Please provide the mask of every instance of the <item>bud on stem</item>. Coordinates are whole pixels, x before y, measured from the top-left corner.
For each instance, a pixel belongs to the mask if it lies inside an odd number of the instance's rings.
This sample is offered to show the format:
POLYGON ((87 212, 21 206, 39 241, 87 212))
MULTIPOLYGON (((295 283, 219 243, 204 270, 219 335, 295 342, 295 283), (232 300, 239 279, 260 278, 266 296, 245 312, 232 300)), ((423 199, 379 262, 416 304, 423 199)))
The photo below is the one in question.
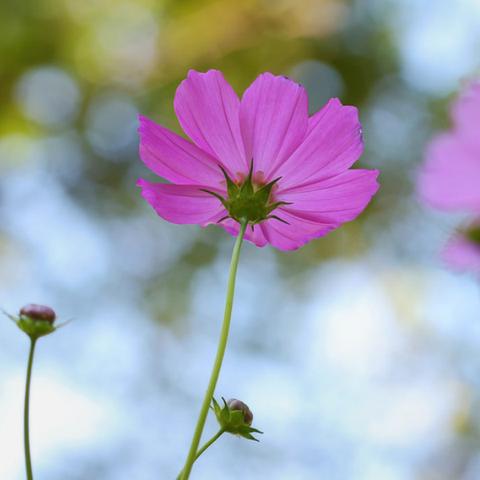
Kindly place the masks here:
POLYGON ((5 313, 9 318, 16 323, 17 326, 33 340, 36 340, 41 337, 49 334, 53 332, 58 328, 54 325, 56 317, 55 311, 51 308, 47 306, 35 304, 28 304, 20 309, 18 317, 5 313))
POLYGON ((224 431, 233 434, 238 435, 250 440, 259 441, 251 433, 264 433, 259 430, 251 427, 253 419, 253 414, 247 405, 243 402, 236 399, 231 399, 227 403, 223 397, 222 399, 224 406, 220 406, 214 398, 212 400, 212 408, 221 427, 224 431))

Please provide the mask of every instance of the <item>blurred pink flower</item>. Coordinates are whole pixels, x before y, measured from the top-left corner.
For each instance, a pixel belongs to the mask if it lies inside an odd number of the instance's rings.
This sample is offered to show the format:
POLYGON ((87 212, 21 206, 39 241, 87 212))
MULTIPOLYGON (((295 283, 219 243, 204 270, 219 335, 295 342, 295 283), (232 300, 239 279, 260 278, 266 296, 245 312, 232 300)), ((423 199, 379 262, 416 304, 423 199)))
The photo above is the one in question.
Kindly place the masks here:
POLYGON ((425 202, 434 207, 442 210, 464 212, 471 214, 473 222, 467 229, 457 232, 447 245, 442 256, 451 267, 460 270, 468 270, 480 274, 480 239, 477 234, 480 217, 480 81, 469 85, 452 107, 453 128, 449 131, 441 134, 434 138, 427 150, 425 163, 420 171, 418 186, 421 197, 425 202))
POLYGON ((460 271, 472 271, 480 274, 480 250, 479 246, 470 240, 463 234, 460 233, 453 236, 449 241, 443 250, 442 254, 442 258, 449 264, 452 269, 460 271))
POLYGON ((148 168, 171 183, 152 183, 141 178, 138 182, 143 196, 162 218, 173 223, 207 225, 217 223, 234 236, 239 232, 239 217, 248 218, 250 224, 244 237, 260 247, 269 243, 282 250, 295 249, 355 218, 361 213, 378 189, 377 170, 349 169, 364 150, 356 107, 342 105, 338 99, 332 99, 318 112, 309 118, 306 92, 303 87, 286 78, 268 73, 261 74, 245 92, 241 101, 219 71, 211 70, 206 73, 191 71, 177 89, 173 106, 181 126, 191 142, 144 117, 140 116, 140 156, 148 168), (233 198, 242 188, 242 195, 257 195, 248 207, 233 198))

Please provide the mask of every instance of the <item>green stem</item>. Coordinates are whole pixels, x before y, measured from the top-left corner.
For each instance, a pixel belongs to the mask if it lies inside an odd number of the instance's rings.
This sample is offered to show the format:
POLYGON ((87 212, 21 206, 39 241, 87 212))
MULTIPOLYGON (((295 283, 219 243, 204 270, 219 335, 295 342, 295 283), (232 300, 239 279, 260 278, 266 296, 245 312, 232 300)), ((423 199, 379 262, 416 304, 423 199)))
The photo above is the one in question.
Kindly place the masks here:
POLYGON ((30 449, 29 426, 29 413, 30 393, 30 389, 32 370, 33 361, 36 342, 36 338, 31 338, 30 349, 28 361, 27 373, 26 382, 25 392, 24 413, 24 441, 25 457, 27 480, 33 480, 32 466, 31 459, 30 449))
MULTIPOLYGON (((202 446, 196 454, 195 457, 194 461, 196 461, 213 443, 220 438, 220 437, 224 432, 225 434, 225 430, 222 428, 208 441, 202 446)), ((183 473, 183 469, 177 477, 177 480, 181 480, 183 473)))
POLYGON ((197 460, 214 442, 220 438, 220 437, 225 431, 224 429, 220 429, 215 435, 200 448, 195 457, 195 460, 197 460))
POLYGON ((219 342, 215 359, 209 382, 204 398, 189 451, 183 471, 182 480, 188 480, 196 455, 207 416, 221 368, 227 343, 230 325, 234 294, 236 275, 243 238, 248 224, 247 220, 242 220, 240 231, 237 237, 232 254, 227 288, 227 292, 224 317, 219 342))

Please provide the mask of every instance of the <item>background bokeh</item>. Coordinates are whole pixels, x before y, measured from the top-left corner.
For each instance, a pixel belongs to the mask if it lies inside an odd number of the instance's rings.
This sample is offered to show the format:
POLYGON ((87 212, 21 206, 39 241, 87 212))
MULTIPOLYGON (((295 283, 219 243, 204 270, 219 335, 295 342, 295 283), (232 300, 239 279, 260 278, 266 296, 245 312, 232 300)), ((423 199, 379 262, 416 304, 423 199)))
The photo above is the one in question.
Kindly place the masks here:
MULTIPOLYGON (((381 169, 381 190, 365 213, 356 221, 298 251, 285 253, 246 244, 242 255, 231 339, 217 394, 240 398, 252 406, 256 426, 265 432, 259 444, 232 437, 222 439, 195 465, 194 479, 357 480, 475 480, 480 478, 480 286, 471 276, 449 273, 436 256, 460 218, 436 213, 420 205, 415 196, 415 174, 430 136, 448 125, 448 104, 464 82, 480 70, 480 2, 476 0, 236 0, 1 0, 0 11, 0 306, 11 313, 29 301, 52 305, 62 319, 75 321, 39 343, 33 381, 32 450, 38 480, 148 480, 173 479, 184 459, 212 361, 222 315, 228 263, 233 240, 222 229, 175 226, 160 220, 141 198, 134 182, 140 176, 152 177, 137 157, 136 115, 141 112, 179 132, 172 105, 175 88, 189 69, 220 68, 239 93, 263 70, 288 75, 307 86, 312 112, 333 95, 359 107, 367 145, 361 166, 381 169)), ((27 341, 6 318, 0 322, 0 479, 24 479, 21 425, 27 341)), ((215 421, 210 417, 205 433, 215 432, 215 421)))

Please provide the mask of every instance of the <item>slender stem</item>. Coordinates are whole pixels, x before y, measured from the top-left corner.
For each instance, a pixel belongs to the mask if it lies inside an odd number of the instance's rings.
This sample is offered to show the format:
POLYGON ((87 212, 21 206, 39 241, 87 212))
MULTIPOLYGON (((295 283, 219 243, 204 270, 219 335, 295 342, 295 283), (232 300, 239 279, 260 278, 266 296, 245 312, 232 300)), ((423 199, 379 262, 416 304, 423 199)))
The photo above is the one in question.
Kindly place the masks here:
POLYGON ((214 442, 220 438, 220 437, 225 431, 224 429, 220 429, 215 435, 200 448, 195 457, 195 460, 197 460, 214 442))
POLYGON ((29 413, 30 393, 30 389, 32 369, 36 340, 35 338, 31 338, 30 349, 28 361, 27 373, 26 382, 25 392, 24 413, 24 441, 25 457, 27 480, 33 480, 32 466, 31 459, 30 447, 29 428, 29 413))
POLYGON ((182 480, 188 480, 195 458, 207 416, 221 368, 227 343, 230 325, 234 294, 236 276, 242 243, 248 222, 242 219, 240 231, 238 235, 233 249, 228 280, 226 300, 223 322, 217 351, 208 386, 204 398, 189 451, 183 471, 182 480))
MULTIPOLYGON (((195 462, 209 447, 225 433, 225 430, 222 428, 209 440, 199 449, 195 456, 195 462)), ((181 480, 183 473, 183 469, 177 477, 177 480, 181 480)))

